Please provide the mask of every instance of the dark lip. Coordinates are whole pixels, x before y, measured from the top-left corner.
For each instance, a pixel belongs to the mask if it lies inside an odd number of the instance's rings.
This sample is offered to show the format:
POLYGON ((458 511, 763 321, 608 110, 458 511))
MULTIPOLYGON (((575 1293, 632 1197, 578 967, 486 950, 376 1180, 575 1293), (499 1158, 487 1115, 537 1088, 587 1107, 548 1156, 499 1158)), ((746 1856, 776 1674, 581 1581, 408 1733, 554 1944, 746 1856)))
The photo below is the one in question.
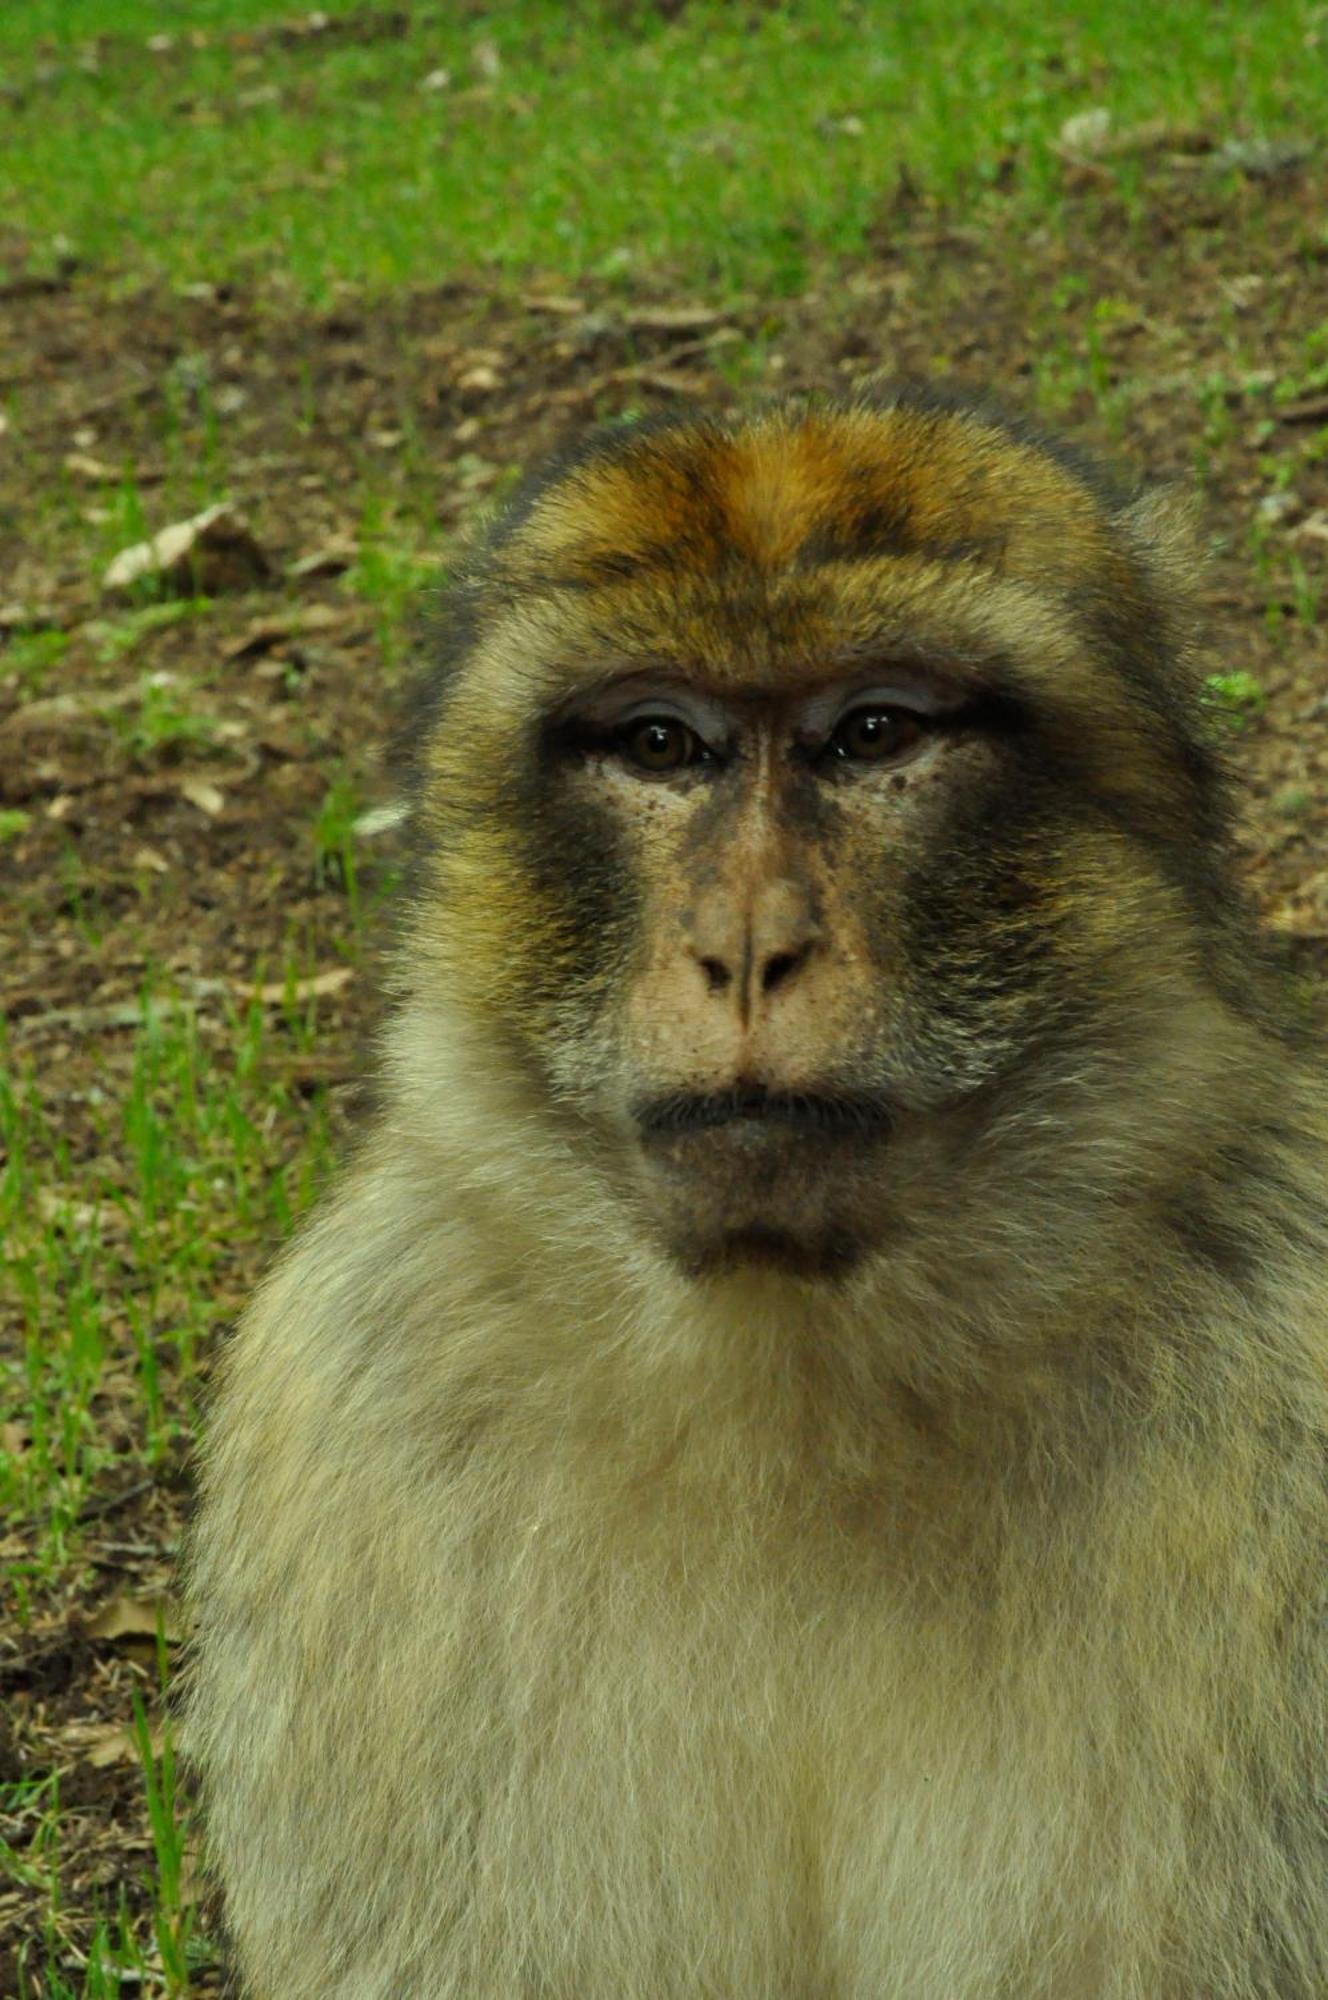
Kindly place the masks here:
POLYGON ((634 1117, 644 1140, 662 1140, 742 1124, 778 1127, 811 1136, 839 1138, 884 1136, 894 1123, 892 1108, 884 1098, 870 1094, 775 1091, 756 1086, 714 1093, 672 1093, 644 1101, 635 1107, 634 1117))

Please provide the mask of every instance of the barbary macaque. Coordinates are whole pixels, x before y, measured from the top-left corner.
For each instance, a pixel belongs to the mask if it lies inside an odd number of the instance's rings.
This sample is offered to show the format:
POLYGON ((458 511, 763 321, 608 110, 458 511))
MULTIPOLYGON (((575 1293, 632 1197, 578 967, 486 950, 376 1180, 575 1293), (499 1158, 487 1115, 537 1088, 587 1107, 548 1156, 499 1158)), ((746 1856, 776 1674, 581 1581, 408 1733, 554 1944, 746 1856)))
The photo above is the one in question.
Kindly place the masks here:
POLYGON ((1328 1135, 1324 1083, 1244 914, 1228 856, 1228 803, 1188 607, 1188 524, 1168 498, 1124 491, 1063 446, 981 406, 914 389, 597 432, 516 499, 458 581, 417 753, 418 886, 405 924, 379 1113, 342 1181, 263 1286, 227 1354, 207 1442, 192 1582, 198 1633, 189 1733, 240 1971, 254 2000, 1324 2000, 1328 1993, 1328 1453, 1328 1135))

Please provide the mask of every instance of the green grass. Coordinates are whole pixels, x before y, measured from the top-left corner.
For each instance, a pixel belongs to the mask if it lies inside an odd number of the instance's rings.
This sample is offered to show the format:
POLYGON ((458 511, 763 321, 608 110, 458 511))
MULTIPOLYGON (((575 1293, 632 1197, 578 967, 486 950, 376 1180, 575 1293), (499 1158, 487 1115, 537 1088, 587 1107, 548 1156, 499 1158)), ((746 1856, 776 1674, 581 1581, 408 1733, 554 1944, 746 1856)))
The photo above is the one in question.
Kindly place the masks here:
POLYGON ((347 575, 347 587, 373 607, 378 654, 385 670, 390 673, 401 660, 416 611, 427 589, 437 589, 439 578, 435 528, 433 548, 416 546, 416 532, 387 509, 366 479, 366 494, 361 518, 357 559, 347 575))
POLYGON ((27 695, 36 696, 43 690, 51 670, 57 666, 69 649, 69 635, 61 629, 48 629, 20 635, 10 640, 4 656, 6 668, 14 674, 27 695))
MULTIPOLYGON (((0 1520, 28 1523, 27 1554, 2 1565, 3 1596, 19 1636, 51 1595, 85 1583, 81 1528, 88 1509, 179 1461, 197 1425, 205 1353, 261 1248, 288 1230, 324 1179, 331 1154, 322 1093, 306 1102, 291 1080, 291 1065, 320 1041, 317 996, 301 985, 293 957, 281 982, 250 998, 240 994, 209 1015, 149 980, 139 998, 137 1023, 98 1038, 103 1055, 74 1093, 40 1059, 0 1044, 0 1235, 20 1339, 0 1378, 0 1520)), ((37 1889, 43 1898, 42 1932, 21 1942, 19 2000, 108 2000, 126 1990, 182 1997, 215 1950, 196 1927, 187 1820, 177 1796, 164 1638, 159 1630, 157 1720, 151 1731, 140 1694, 133 1690, 132 1744, 137 1755, 151 1849, 137 1870, 147 1914, 97 1901, 81 1969, 72 1970, 65 1925, 64 1856, 73 1832, 56 1771, 0 1787, 0 1820, 24 1832, 20 1846, 0 1838, 0 1880, 37 1889)), ((349 826, 338 831, 338 854, 351 855, 349 826)), ((77 1915, 87 1925, 88 1893, 82 1888, 77 1915)))
MULTIPOLYGON (((695 0, 670 21, 650 5, 520 0, 487 13, 433 1, 413 7, 405 34, 360 41, 341 35, 261 36, 293 12, 258 0, 188 0, 168 13, 145 0, 28 0, 0 18, 0 76, 18 96, 4 108, 8 261, 40 268, 70 256, 100 270, 185 283, 282 272, 302 294, 319 296, 339 279, 374 288, 433 282, 463 269, 556 279, 670 268, 700 287, 797 292, 815 256, 857 253, 888 220, 900 169, 935 193, 972 200, 1000 176, 1036 205, 1059 185, 1058 130, 1068 115, 1105 106, 1118 130, 1152 118, 1203 128, 1215 142, 1277 130, 1317 134, 1328 122, 1328 31, 1318 5, 1272 0, 1255 10, 1171 0, 1114 0, 1050 15, 1014 0, 805 0, 791 7, 695 0), (166 25, 175 45, 155 54, 145 44, 166 25)), ((356 11, 349 0, 332 0, 333 17, 356 11)))
POLYGON ((1267 691, 1257 677, 1244 670, 1235 670, 1230 672, 1213 674, 1207 677, 1205 692, 1210 710, 1221 726, 1239 732, 1264 712, 1267 704, 1267 691))
POLYGON ((30 1835, 22 1852, 0 1838, 0 1868, 14 1881, 46 1892, 42 1934, 22 1940, 17 1959, 17 2000, 114 2000, 128 1990, 184 1997, 191 1991, 191 1972, 215 1962, 214 1947, 194 1927, 195 1906, 184 1890, 190 1859, 186 1820, 178 1795, 173 1727, 167 1705, 168 1664, 165 1637, 159 1625, 157 1636, 157 1673, 163 1720, 155 1733, 137 1690, 132 1691, 132 1743, 141 1769, 152 1849, 151 1865, 143 1870, 143 1885, 152 1903, 151 1943, 132 1920, 123 1893, 113 1918, 103 1917, 94 1925, 81 1970, 68 1979, 56 1968, 70 1963, 60 1935, 62 1914, 61 1853, 64 1824, 58 1772, 42 1779, 0 1785, 0 1813, 32 1822, 30 1835))
POLYGON ((198 1355, 218 1322, 217 1298, 237 1253, 282 1233, 308 1201, 327 1161, 326 1126, 318 1108, 295 1111, 280 1058, 310 1046, 317 1031, 317 999, 301 1000, 292 969, 288 999, 272 1009, 255 1000, 232 1009, 225 1034, 207 1034, 190 1006, 146 987, 127 1079, 118 1070, 84 1088, 76 1113, 79 1145, 99 1166, 77 1157, 40 1088, 38 1072, 14 1049, 0 1065, 0 1233, 23 1330, 23 1354, 0 1391, 0 1417, 23 1444, 0 1452, 0 1517, 35 1520, 41 1530, 34 1561, 5 1570, 22 1621, 29 1590, 77 1557, 79 1516, 100 1477, 133 1462, 149 1467, 174 1445, 196 1409, 198 1355), (121 1374, 126 1350, 133 1354, 132 1380, 121 1374))

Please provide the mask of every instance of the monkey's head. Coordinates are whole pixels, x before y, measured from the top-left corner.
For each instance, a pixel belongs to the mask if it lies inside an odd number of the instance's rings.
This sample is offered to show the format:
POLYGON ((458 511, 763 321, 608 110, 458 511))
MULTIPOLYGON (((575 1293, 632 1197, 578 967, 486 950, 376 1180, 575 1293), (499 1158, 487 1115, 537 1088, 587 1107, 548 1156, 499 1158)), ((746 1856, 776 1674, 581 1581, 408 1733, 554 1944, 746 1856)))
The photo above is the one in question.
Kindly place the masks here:
POLYGON ((1125 497, 1057 445, 986 411, 907 391, 883 403, 784 407, 738 422, 701 419, 600 433, 519 497, 457 587, 453 651, 420 750, 426 874, 417 916, 423 974, 463 1017, 490 1025, 543 1104, 686 1271, 761 1261, 816 1275, 842 1272, 908 1226, 907 1189, 920 1157, 962 1162, 1057 1088, 1114 1088, 1181 990, 1214 978, 1225 896, 1220 785, 1207 751, 1174 573, 1176 536, 1164 504, 1125 497))

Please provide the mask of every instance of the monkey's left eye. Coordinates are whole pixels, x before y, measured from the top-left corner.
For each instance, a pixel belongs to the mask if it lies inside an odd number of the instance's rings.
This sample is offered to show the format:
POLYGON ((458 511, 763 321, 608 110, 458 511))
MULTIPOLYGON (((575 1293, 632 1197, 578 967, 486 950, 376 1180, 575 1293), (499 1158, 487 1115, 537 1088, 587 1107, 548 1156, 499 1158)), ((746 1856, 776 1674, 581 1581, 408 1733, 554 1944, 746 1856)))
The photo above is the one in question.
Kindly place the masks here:
POLYGON ((826 745, 826 755, 839 761, 884 763, 903 757, 919 743, 926 732, 925 718, 902 707, 864 706, 850 712, 837 724, 826 745))
POLYGON ((667 774, 706 760, 708 753, 700 738, 684 723, 671 715, 637 717, 625 725, 617 734, 617 747, 626 760, 641 770, 653 774, 667 774))

